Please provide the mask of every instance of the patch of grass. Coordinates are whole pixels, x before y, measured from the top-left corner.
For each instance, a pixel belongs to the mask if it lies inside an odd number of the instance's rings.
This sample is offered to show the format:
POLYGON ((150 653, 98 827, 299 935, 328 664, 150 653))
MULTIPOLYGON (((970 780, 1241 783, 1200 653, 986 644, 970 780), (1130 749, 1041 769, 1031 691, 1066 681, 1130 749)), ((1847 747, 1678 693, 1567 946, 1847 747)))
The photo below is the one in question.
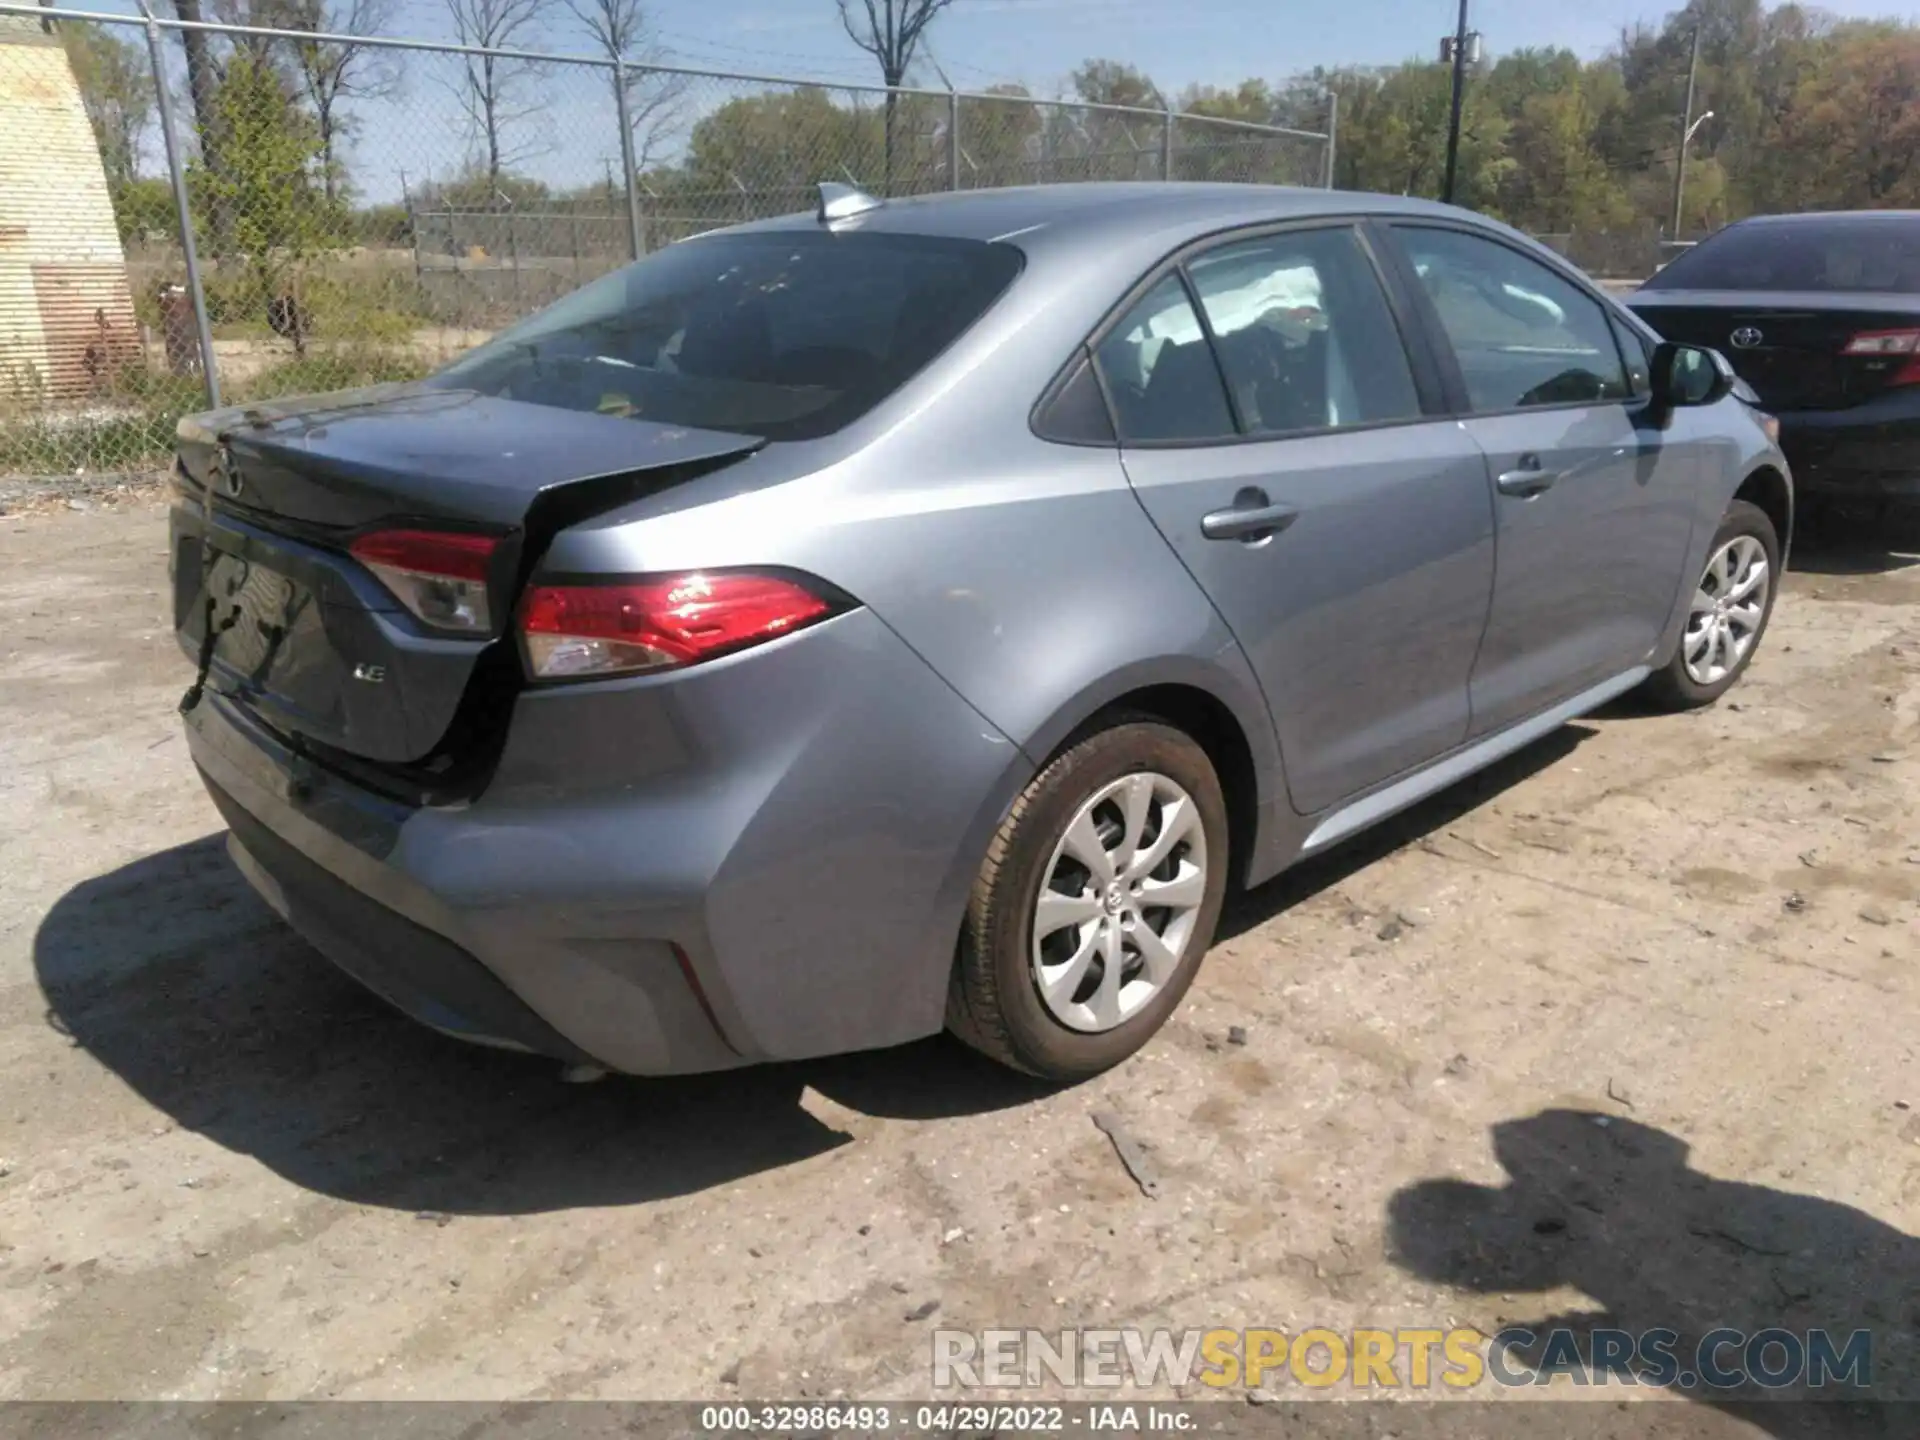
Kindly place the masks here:
MULTIPOLYGON (((306 318, 308 336, 311 340, 355 344, 402 343, 413 331, 429 321, 420 287, 411 269, 342 261, 313 265, 287 283, 298 296, 306 318)), ((275 289, 265 275, 241 268, 211 271, 205 278, 209 322, 220 339, 259 339, 273 336, 266 314, 275 289)))
POLYGON ((129 367, 83 413, 49 412, 21 396, 23 403, 0 404, 0 475, 51 476, 109 473, 140 473, 167 466, 179 417, 205 407, 204 391, 196 378, 154 374, 139 367, 129 367))
POLYGON ((32 478, 101 473, 139 473, 166 466, 179 415, 135 414, 78 420, 38 418, 24 421, 0 421, 0 475, 32 478))

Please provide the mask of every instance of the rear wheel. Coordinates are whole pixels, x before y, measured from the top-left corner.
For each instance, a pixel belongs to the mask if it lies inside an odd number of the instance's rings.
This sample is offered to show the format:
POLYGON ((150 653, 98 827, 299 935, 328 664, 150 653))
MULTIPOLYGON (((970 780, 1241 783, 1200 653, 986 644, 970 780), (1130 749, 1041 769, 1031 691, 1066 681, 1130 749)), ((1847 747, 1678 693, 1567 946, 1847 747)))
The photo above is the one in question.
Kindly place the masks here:
POLYGON ((1157 721, 1124 721, 1077 742, 1048 765, 1016 802, 993 841, 970 901, 949 997, 948 1025, 958 1037, 1002 1063, 1049 1079, 1072 1081, 1100 1073, 1132 1054, 1158 1029, 1183 997, 1214 934, 1226 885, 1228 832, 1220 783, 1204 751, 1187 735, 1157 721))
POLYGON ((1780 570, 1778 537, 1768 516, 1754 504, 1738 500, 1731 503, 1709 549, 1707 562, 1690 599, 1688 616, 1679 646, 1669 665, 1648 679, 1643 691, 1652 703, 1669 710, 1696 708, 1717 701, 1738 679, 1755 655, 1771 615, 1780 570))

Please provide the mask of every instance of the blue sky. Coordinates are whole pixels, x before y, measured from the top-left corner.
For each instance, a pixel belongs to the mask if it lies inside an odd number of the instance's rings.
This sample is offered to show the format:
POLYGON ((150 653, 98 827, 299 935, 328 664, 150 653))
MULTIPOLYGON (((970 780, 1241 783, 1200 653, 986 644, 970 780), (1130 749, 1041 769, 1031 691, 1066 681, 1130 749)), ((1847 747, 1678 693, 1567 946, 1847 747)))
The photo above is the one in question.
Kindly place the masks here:
MULTIPOLYGON (((1456 17, 1450 0, 997 0, 956 0, 930 31, 935 57, 961 88, 1009 78, 1048 92, 1081 60, 1095 55, 1133 62, 1172 90, 1193 83, 1229 84, 1249 75, 1277 78, 1321 64, 1383 64, 1432 54, 1456 17)), ((722 68, 804 67, 824 75, 859 79, 872 65, 849 44, 839 26, 832 0, 655 0, 651 8, 664 42, 691 62, 722 68)), ((1564 45, 1588 56, 1603 51, 1635 20, 1657 22, 1677 7, 1627 0, 1473 0, 1473 20, 1493 53, 1529 46, 1564 45)), ((1873 0, 1830 0, 1822 7, 1840 15, 1908 18, 1917 13, 1913 5, 1873 0)))
MULTIPOLYGON (((1041 96, 1059 93, 1074 66, 1095 56, 1133 63, 1174 93, 1191 84, 1229 85, 1252 75, 1276 81, 1318 65, 1385 64, 1432 55, 1455 21, 1453 0, 957 0, 928 32, 933 65, 918 66, 916 80, 937 87, 941 70, 962 90, 1017 80, 1041 96)), ((644 0, 661 47, 684 66, 873 84, 875 63, 853 46, 840 26, 834 0, 644 0)), ((414 56, 402 91, 388 100, 364 102, 345 150, 356 190, 366 200, 397 200, 403 183, 456 173, 468 151, 461 116, 449 89, 449 57, 414 56)), ((526 115, 513 126, 520 170, 562 187, 595 182, 619 162, 603 81, 595 71, 553 71, 538 90, 525 94, 526 115)), ((1521 47, 1566 46, 1588 57, 1603 52, 1635 21, 1659 22, 1677 5, 1621 0, 1473 0, 1473 22, 1493 55, 1521 47)), ((449 36, 444 0, 401 0, 391 33, 426 39, 449 36)), ((530 48, 580 52, 590 48, 560 0, 548 0, 554 18, 525 39, 530 48)), ((751 87, 702 81, 690 91, 675 132, 683 134, 698 114, 751 87)), ((1913 18, 1918 0, 1827 0, 1826 10, 1842 15, 1913 18)), ((133 0, 64 0, 80 7, 131 12, 133 0)))

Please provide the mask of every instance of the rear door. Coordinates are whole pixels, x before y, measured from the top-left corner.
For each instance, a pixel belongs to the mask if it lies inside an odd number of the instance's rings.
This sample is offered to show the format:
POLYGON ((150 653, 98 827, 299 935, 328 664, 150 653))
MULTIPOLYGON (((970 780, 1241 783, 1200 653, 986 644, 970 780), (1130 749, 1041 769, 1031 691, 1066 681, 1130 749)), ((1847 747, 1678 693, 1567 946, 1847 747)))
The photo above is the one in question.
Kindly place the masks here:
POLYGON ((1383 280, 1356 228, 1344 224, 1290 229, 1215 243, 1158 278, 1095 348, 1121 436, 1125 467, 1144 508, 1210 596, 1251 659, 1276 722, 1293 806, 1303 814, 1320 812, 1459 745, 1468 727, 1467 684, 1492 586, 1491 517, 1481 452, 1455 422, 1436 418, 1438 387, 1411 362, 1383 280))
POLYGON ((1497 572, 1486 632, 1471 680, 1472 734, 1493 732, 1645 662, 1657 646, 1674 602, 1692 530, 1691 490, 1700 458, 1688 444, 1669 444, 1669 433, 1651 425, 1619 345, 1609 305, 1556 269, 1485 231, 1426 224, 1396 224, 1390 228, 1436 340, 1467 432, 1484 451, 1496 518, 1497 572))

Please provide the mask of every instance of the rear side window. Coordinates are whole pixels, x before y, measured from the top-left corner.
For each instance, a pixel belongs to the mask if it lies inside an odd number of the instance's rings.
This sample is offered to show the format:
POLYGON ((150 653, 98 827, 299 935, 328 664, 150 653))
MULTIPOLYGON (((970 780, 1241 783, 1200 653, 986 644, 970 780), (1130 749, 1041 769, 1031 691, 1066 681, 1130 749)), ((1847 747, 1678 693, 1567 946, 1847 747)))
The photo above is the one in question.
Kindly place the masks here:
POLYGON ((1095 353, 1123 442, 1188 442, 1231 438, 1236 430, 1219 371, 1186 290, 1177 274, 1164 277, 1112 328, 1095 353))
POLYGON ((1209 323, 1244 429, 1251 434, 1275 435, 1417 418, 1422 411, 1402 342, 1373 268, 1350 228, 1287 233, 1226 245, 1190 261, 1189 273, 1209 323))
POLYGON ((588 285, 441 370, 427 383, 561 408, 788 440, 817 438, 855 421, 913 376, 982 315, 1007 289, 1022 265, 1017 249, 978 241, 878 233, 773 231, 705 237, 678 244, 588 285))
POLYGON ((1688 251, 1657 273, 1644 288, 1651 290, 1690 290, 1920 293, 1920 220, 1855 217, 1741 225, 1724 230, 1688 251))
POLYGON ((1473 412, 1482 414, 1545 406, 1625 400, 1631 390, 1605 306, 1545 266, 1500 243, 1456 231, 1408 226, 1395 228, 1460 365, 1473 412))

